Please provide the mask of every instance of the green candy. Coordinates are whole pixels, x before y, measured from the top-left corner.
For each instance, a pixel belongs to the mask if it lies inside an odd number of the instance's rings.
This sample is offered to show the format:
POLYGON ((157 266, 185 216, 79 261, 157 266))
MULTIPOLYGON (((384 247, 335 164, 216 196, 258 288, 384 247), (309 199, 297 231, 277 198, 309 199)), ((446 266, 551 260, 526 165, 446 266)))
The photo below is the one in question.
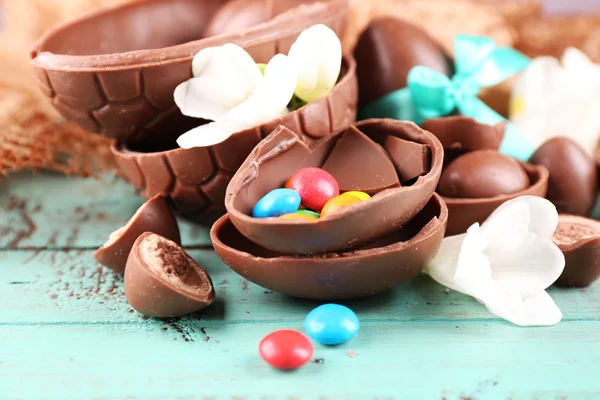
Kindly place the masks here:
POLYGON ((319 217, 320 219, 320 214, 313 211, 308 210, 304 209, 299 209, 301 210, 297 210, 296 213, 308 215, 318 219, 319 217))

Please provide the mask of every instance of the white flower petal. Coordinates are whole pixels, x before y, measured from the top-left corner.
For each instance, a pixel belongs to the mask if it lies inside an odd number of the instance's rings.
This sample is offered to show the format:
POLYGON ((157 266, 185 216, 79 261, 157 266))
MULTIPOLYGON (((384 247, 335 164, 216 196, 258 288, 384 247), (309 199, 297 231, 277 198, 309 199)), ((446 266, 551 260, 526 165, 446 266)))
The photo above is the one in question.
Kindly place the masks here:
POLYGON ((336 84, 341 68, 342 52, 341 43, 334 31, 324 25, 320 24, 303 31, 290 49, 289 56, 299 70, 296 90, 295 92, 298 97, 306 102, 310 102, 326 96, 336 84))
POLYGON ((486 306, 491 313, 499 317, 521 326, 547 326, 557 324, 562 318, 562 313, 548 293, 544 291, 540 291, 530 295, 508 294, 503 297, 499 296, 490 301, 486 302, 486 306))
POLYGON ((496 249, 502 251, 510 251, 520 246, 524 236, 526 235, 529 223, 529 207, 527 203, 523 201, 508 201, 499 206, 486 220, 481 227, 480 233, 483 247, 481 250, 486 249, 496 249))
POLYGON ((204 77, 193 78, 177 86, 174 92, 174 98, 175 102, 183 114, 187 116, 212 120, 216 120, 222 117, 234 107, 246 100, 245 94, 240 92, 239 88, 234 86, 228 81, 221 78, 204 77))
POLYGON ((512 203, 523 202, 527 204, 529 208, 529 223, 527 229, 528 232, 535 233, 541 236, 549 238, 553 235, 558 225, 558 213, 556 208, 549 200, 536 196, 522 196, 508 201, 498 208, 505 206, 509 207, 512 203))
POLYGON ((214 145, 222 142, 228 139, 235 132, 239 131, 236 127, 218 122, 213 122, 197 127, 181 135, 177 140, 177 144, 182 148, 205 147, 214 145))
POLYGON ((251 97, 254 97, 253 101, 259 101, 263 104, 262 107, 268 110, 269 114, 273 115, 288 105, 292 98, 296 85, 298 74, 297 70, 290 59, 286 56, 281 54, 277 54, 270 60, 265 69, 263 81, 260 83, 251 97))

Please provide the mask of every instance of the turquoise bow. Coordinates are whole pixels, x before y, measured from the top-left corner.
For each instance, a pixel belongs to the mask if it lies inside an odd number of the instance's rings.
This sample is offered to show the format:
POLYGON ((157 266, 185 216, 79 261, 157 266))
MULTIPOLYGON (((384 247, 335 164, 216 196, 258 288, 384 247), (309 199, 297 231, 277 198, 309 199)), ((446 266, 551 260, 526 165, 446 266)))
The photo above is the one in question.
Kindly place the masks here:
MULTIPOLYGON (((529 58, 514 49, 503 47, 497 48, 491 38, 475 36, 457 35, 454 44, 455 74, 451 79, 439 72, 425 66, 415 66, 409 73, 407 79, 407 87, 395 91, 361 108, 358 119, 377 118, 392 118, 413 121, 419 125, 426 119, 446 116, 457 110, 463 115, 471 117, 482 123, 493 125, 506 120, 477 97, 483 87, 492 87, 526 68, 530 62, 529 58)), ((518 133, 512 124, 508 123, 500 151, 517 159, 526 160, 532 155, 534 149, 523 136, 518 133)))

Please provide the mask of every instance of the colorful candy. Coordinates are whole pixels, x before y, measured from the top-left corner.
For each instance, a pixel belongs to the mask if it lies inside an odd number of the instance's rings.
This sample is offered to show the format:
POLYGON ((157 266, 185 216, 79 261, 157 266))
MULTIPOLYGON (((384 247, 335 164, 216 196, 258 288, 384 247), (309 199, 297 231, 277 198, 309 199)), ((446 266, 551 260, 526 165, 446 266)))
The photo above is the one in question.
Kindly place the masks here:
POLYGON ((296 212, 296 213, 285 214, 279 217, 281 219, 303 220, 313 222, 317 220, 317 218, 313 217, 313 216, 301 213, 296 212))
POLYGON ((333 198, 326 203, 321 212, 321 217, 325 217, 325 216, 338 210, 341 208, 354 204, 362 202, 361 198, 351 195, 345 195, 343 194, 333 198))
POLYGON ((300 195, 302 203, 305 207, 315 211, 320 211, 329 200, 339 195, 339 187, 338 183, 332 175, 325 171, 319 168, 312 168, 303 168, 297 171, 289 180, 289 188, 297 191, 300 195))
POLYGON ((299 194, 295 191, 290 189, 281 188, 279 189, 275 189, 268 193, 257 202, 252 212, 252 216, 256 218, 277 217, 282 215, 297 212, 301 199, 299 194))
POLYGON ((259 345, 259 353, 262 359, 270 365, 276 368, 286 370, 295 369, 307 363, 312 357, 314 349, 310 339, 300 332, 292 330, 279 330, 269 334, 262 339, 259 345))
POLYGON ((324 304, 312 310, 305 318, 305 328, 308 335, 313 339, 325 345, 335 345, 340 344, 352 338, 358 333, 360 326, 358 318, 352 310, 344 306, 336 304, 324 304))
POLYGON ((310 210, 303 209, 299 209, 296 213, 309 215, 317 219, 320 218, 320 214, 310 210))
POLYGON ((370 195, 364 192, 360 191, 347 191, 349 192, 345 192, 341 195, 351 195, 357 197, 363 201, 370 199, 371 197, 370 195))

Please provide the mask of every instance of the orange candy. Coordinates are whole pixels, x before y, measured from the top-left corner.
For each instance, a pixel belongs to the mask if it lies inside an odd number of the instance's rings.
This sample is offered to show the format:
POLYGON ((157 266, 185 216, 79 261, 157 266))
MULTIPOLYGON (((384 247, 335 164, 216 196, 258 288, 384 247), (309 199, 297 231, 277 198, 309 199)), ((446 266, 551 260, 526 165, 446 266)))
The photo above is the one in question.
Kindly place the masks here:
POLYGON ((297 213, 288 213, 290 214, 285 214, 280 216, 279 218, 284 219, 299 219, 313 222, 318 220, 312 216, 307 214, 297 213))
POLYGON ((331 199, 326 203, 321 212, 321 219, 327 215, 344 207, 364 201, 359 198, 353 195, 346 195, 342 194, 331 199))

